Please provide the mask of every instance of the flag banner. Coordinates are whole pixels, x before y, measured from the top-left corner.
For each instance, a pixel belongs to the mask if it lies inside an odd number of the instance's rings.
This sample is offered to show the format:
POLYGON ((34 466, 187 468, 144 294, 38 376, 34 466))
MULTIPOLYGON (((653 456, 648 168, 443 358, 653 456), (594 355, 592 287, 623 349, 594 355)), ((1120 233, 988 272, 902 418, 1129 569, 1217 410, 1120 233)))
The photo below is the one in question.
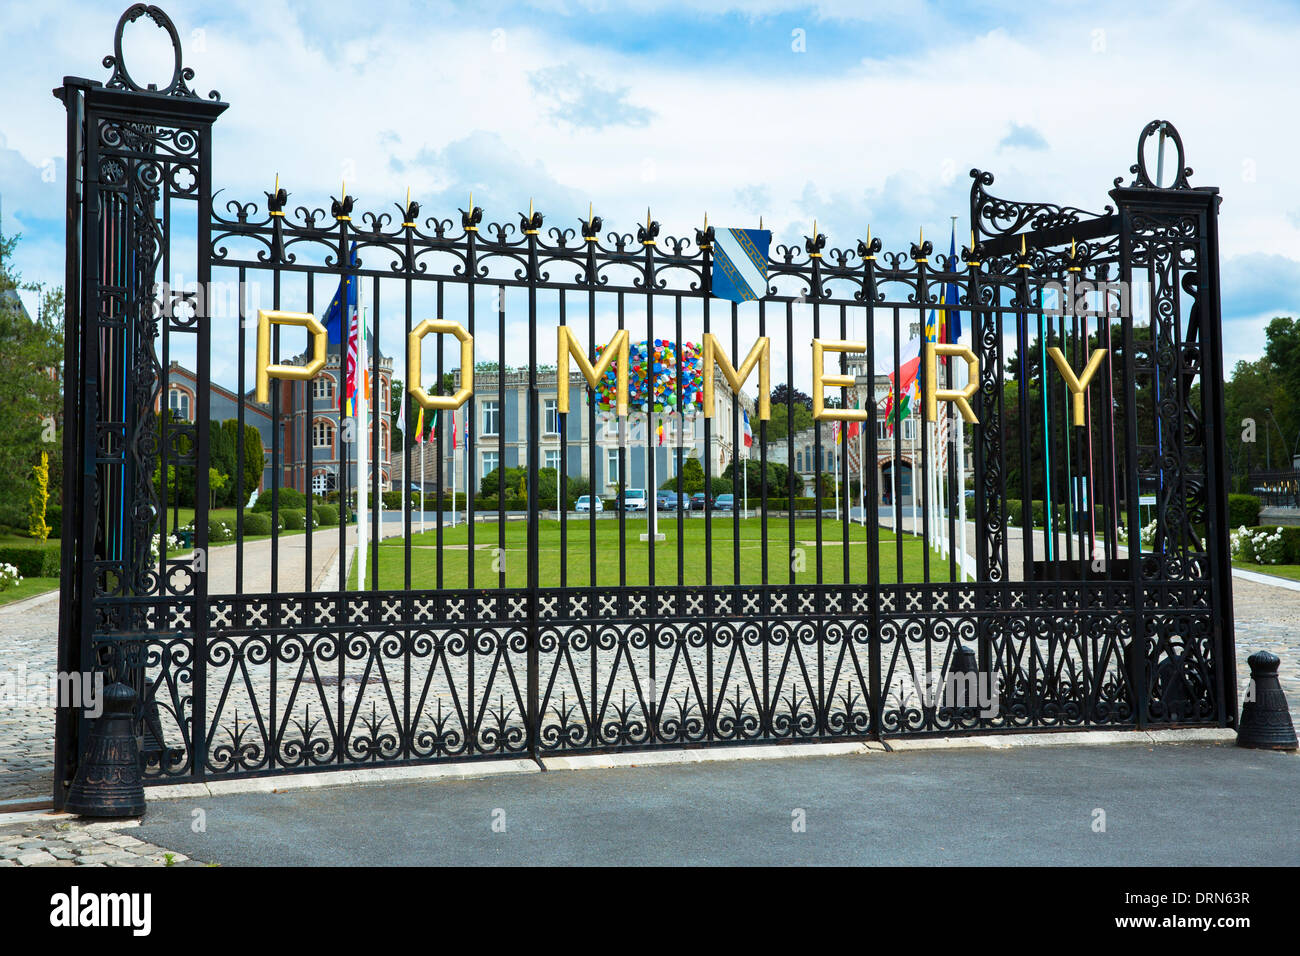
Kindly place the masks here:
POLYGON ((418 413, 416 431, 414 440, 418 443, 422 443, 424 439, 423 432, 423 427, 424 411, 423 406, 421 406, 418 413))
MULTIPOLYGON (((947 309, 945 324, 947 333, 943 341, 954 344, 960 343, 962 334, 961 313, 955 310, 947 309)), ((949 282, 944 286, 941 301, 950 306, 960 302, 960 293, 957 284, 949 282)), ((948 271, 956 271, 958 263, 955 247, 955 226, 954 224, 950 247, 950 251, 948 259, 948 271)))
POLYGON ((750 420, 747 410, 742 409, 744 427, 743 440, 743 445, 746 450, 751 449, 753 442, 753 434, 750 420))
POLYGON ((771 238, 771 230, 722 228, 715 230, 713 249, 712 292, 714 296, 739 303, 764 297, 767 286, 767 262, 771 238))
POLYGON ((887 432, 892 436, 894 426, 909 415, 914 402, 918 399, 917 391, 922 345, 919 337, 914 337, 898 351, 902 365, 900 369, 891 368, 892 356, 886 357, 882 355, 883 362, 878 362, 877 373, 888 375, 889 381, 884 417, 887 424, 887 432), (899 407, 895 409, 894 402, 895 387, 899 393, 899 407))

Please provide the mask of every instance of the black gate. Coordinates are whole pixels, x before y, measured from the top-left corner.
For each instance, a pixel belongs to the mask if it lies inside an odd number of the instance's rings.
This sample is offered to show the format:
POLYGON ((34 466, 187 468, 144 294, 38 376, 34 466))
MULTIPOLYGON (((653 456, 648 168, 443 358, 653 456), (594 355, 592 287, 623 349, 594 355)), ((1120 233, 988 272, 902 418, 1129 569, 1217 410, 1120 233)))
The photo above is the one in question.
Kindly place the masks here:
MULTIPOLYGON (((1233 724, 1236 706, 1226 513, 1216 189, 1190 186, 1180 136, 1167 122, 1143 130, 1128 185, 1116 178, 1104 213, 993 197, 993 175, 973 170, 968 244, 950 259, 921 238, 905 252, 884 252, 879 238, 833 248, 819 231, 766 256, 765 294, 752 303, 714 297, 717 230, 706 224, 674 239, 653 218, 622 233, 591 213, 549 228, 538 211, 489 225, 472 201, 452 219, 425 215, 411 199, 362 215, 345 186, 326 208, 295 203, 277 181, 261 202, 216 197, 211 176, 211 130, 227 104, 193 93, 172 22, 141 4, 122 15, 107 83, 65 79, 68 149, 66 475, 60 668, 105 669, 139 690, 147 776, 153 782, 561 752, 1079 728, 1233 724), (177 67, 166 89, 141 88, 121 60, 122 29, 143 17, 171 33, 177 67), (372 343, 358 378, 373 418, 346 403, 346 349, 320 330, 334 296, 345 342, 353 287, 372 343), (936 314, 949 330, 963 322, 970 339, 937 330, 935 358, 918 345, 936 314), (674 479, 703 498, 655 501, 656 489, 674 479), (307 325, 309 349, 290 348, 283 325, 307 325), (630 378, 627 415, 619 414, 618 364, 630 378), (957 413, 966 368, 971 423, 957 413), (917 403, 909 394, 908 363, 917 357, 917 403)), ((69 709, 58 714, 56 804, 74 774, 85 720, 69 709)))

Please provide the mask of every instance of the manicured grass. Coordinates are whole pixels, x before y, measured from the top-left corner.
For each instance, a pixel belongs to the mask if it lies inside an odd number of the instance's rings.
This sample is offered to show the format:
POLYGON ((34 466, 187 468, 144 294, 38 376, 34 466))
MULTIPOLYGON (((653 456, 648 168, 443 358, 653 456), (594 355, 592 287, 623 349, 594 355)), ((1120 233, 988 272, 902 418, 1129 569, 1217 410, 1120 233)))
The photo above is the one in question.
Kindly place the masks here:
POLYGON ((1274 565, 1263 565, 1250 562, 1243 562, 1233 561, 1233 567, 1265 574, 1269 574, 1294 580, 1300 580, 1300 565, 1288 565, 1284 564, 1274 565))
POLYGON ((57 577, 29 577, 22 580, 17 586, 0 592, 0 605, 7 604, 50 591, 58 589, 61 580, 57 577))
MULTIPOLYGON (((760 518, 741 519, 739 539, 733 538, 733 519, 719 516, 713 520, 711 542, 707 540, 704 519, 688 519, 683 526, 681 580, 686 585, 704 584, 711 569, 713 585, 762 583, 764 552, 760 518)), ((495 523, 474 524, 474 587, 498 588, 504 569, 506 588, 527 586, 527 521, 512 521, 499 528, 495 523)), ((646 518, 641 516, 627 520, 625 548, 620 547, 618 520, 596 520, 596 585, 644 585, 650 582, 650 545, 638 538, 646 529, 646 518)), ((559 521, 542 521, 539 527, 540 580, 543 587, 560 586, 563 566, 566 585, 585 586, 591 583, 591 521, 584 517, 567 521, 567 537, 562 543, 559 521)), ((816 520, 798 519, 792 540, 787 519, 769 518, 766 550, 768 584, 783 584, 793 581, 805 585, 819 581, 816 520)), ((468 527, 443 528, 442 587, 469 588, 468 527)), ((414 589, 438 587, 437 532, 430 530, 411 538, 411 584, 414 589)), ((678 529, 675 517, 660 517, 659 529, 666 539, 654 545, 654 579, 660 585, 678 584, 678 529)), ((821 579, 825 584, 844 582, 843 522, 822 520, 821 579)), ((404 541, 401 537, 385 539, 378 545, 380 589, 404 588, 404 541)), ((849 582, 866 583, 872 580, 865 529, 859 524, 849 525, 849 582)), ((924 581, 924 548, 919 538, 903 535, 902 581, 924 581)), ((898 582, 897 543, 892 532, 880 528, 879 566, 881 583, 898 582)), ((931 552, 930 580, 949 581, 949 563, 931 552)), ((357 569, 355 559, 350 570, 350 587, 356 588, 357 569)))

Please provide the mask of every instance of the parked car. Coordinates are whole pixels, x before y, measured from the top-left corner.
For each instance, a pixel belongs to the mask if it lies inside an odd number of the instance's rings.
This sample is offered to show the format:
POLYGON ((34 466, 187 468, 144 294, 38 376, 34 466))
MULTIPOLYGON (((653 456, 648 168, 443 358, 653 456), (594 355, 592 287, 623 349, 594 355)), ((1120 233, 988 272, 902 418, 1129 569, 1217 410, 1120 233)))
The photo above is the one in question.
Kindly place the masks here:
POLYGON ((706 507, 706 497, 704 493, 695 493, 690 496, 688 506, 689 510, 693 510, 704 511, 706 507))
POLYGON ((575 511, 580 512, 590 512, 594 509, 597 514, 603 512, 604 508, 603 502, 600 498, 589 495, 582 495, 577 500, 575 504, 575 511))
POLYGON ((656 506, 658 510, 663 511, 689 510, 689 501, 685 496, 675 492, 667 491, 659 491, 656 496, 656 506))
POLYGON ((645 489, 630 488, 625 491, 620 500, 622 508, 629 512, 644 511, 648 510, 648 498, 645 489))
POLYGON ((714 511, 730 511, 734 510, 734 495, 730 494, 721 494, 714 500, 713 507, 714 511))

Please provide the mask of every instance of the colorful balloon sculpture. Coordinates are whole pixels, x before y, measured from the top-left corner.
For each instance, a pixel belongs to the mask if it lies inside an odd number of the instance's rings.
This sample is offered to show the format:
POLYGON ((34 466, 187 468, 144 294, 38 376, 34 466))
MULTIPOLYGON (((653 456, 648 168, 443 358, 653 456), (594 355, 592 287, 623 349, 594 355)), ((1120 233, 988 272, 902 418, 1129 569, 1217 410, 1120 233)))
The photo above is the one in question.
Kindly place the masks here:
MULTIPOLYGON (((629 348, 630 367, 628 377, 630 410, 635 412, 678 413, 690 418, 701 411, 703 382, 700 347, 690 342, 680 344, 664 339, 654 339, 653 349, 648 341, 633 342, 629 348), (679 402, 678 365, 681 369, 680 398, 679 402)), ((606 372, 596 390, 597 406, 603 413, 616 411, 617 380, 615 361, 606 372)), ((597 345, 597 357, 603 353, 605 346, 597 345)))

